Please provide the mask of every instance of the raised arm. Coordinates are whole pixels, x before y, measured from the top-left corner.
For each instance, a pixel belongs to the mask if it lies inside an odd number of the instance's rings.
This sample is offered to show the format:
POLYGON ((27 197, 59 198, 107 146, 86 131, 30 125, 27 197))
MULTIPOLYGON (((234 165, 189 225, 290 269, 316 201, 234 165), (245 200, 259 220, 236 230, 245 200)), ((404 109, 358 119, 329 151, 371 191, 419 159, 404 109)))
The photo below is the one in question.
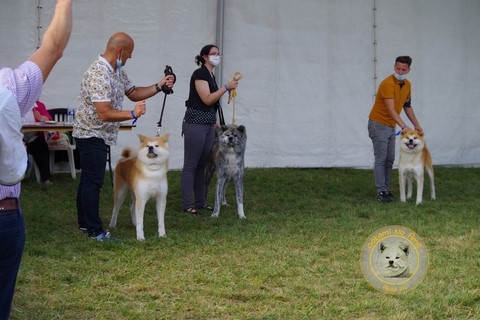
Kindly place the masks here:
POLYGON ((32 61, 41 69, 44 83, 56 63, 62 56, 71 34, 72 26, 72 0, 57 0, 57 2, 52 20, 43 37, 42 43, 39 49, 38 49, 32 54, 28 60, 32 61))

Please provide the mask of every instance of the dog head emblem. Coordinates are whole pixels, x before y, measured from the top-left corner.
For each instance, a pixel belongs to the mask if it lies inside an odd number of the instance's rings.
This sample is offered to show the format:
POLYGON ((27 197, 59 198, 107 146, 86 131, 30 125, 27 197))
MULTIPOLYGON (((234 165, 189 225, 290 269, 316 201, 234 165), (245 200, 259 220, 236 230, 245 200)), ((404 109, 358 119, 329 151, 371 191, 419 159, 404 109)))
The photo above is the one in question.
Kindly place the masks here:
POLYGON ((423 134, 415 130, 411 130, 409 131, 402 132, 402 134, 400 140, 400 148, 405 151, 416 152, 422 150, 425 145, 423 134))
POLYGON ((168 133, 160 137, 149 137, 139 134, 138 135, 141 144, 138 156, 141 161, 145 163, 156 163, 165 161, 168 159, 169 153, 168 139, 171 134, 168 133))
POLYGON ((408 277, 409 257, 409 245, 400 241, 398 242, 381 242, 378 247, 379 253, 377 262, 377 266, 380 271, 384 277, 408 277))

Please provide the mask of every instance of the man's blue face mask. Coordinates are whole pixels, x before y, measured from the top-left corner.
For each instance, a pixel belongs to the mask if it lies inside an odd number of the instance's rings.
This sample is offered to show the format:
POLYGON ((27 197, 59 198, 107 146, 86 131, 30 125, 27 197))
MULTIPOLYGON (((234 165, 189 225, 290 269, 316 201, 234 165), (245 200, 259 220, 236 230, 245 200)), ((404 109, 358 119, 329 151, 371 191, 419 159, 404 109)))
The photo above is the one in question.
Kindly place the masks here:
POLYGON ((116 71, 119 75, 122 66, 121 53, 123 52, 120 52, 117 57, 116 64, 116 71))
POLYGON ((122 66, 122 61, 121 59, 117 59, 116 62, 116 72, 119 73, 120 73, 120 70, 122 66))

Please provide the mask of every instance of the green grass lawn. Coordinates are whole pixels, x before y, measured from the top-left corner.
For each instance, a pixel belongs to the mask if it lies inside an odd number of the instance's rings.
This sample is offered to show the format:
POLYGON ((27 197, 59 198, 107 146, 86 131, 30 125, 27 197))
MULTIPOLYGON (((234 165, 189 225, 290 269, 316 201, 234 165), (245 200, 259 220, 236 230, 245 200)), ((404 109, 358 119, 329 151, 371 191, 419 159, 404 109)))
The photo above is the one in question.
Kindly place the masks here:
MULTIPOLYGON (((437 201, 431 201, 427 181, 423 204, 416 207, 413 199, 404 204, 399 202, 397 176, 393 176, 395 202, 388 204, 376 203, 372 170, 336 169, 247 169, 245 176, 245 221, 237 218, 233 185, 228 190, 229 207, 223 207, 218 219, 212 219, 209 215, 191 216, 181 211, 180 171, 169 171, 169 192, 166 216, 167 238, 158 239, 156 215, 153 202, 149 202, 145 215, 145 242, 137 242, 128 211, 129 203, 123 206, 114 235, 123 240, 122 244, 96 243, 77 231, 75 203, 77 181, 66 175, 54 175, 54 186, 41 186, 31 178, 24 182, 21 199, 27 230, 27 241, 18 280, 11 319, 264 319, 480 319, 480 168, 440 168, 436 169, 437 201), (416 231, 428 247, 429 267, 425 278, 415 289, 400 295, 390 295, 377 291, 365 280, 360 265, 360 251, 368 236, 377 229, 389 225, 401 225, 416 231)), ((113 198, 108 174, 101 197, 101 214, 107 227, 110 218, 113 198)), ((213 191, 208 202, 213 205, 213 191)))

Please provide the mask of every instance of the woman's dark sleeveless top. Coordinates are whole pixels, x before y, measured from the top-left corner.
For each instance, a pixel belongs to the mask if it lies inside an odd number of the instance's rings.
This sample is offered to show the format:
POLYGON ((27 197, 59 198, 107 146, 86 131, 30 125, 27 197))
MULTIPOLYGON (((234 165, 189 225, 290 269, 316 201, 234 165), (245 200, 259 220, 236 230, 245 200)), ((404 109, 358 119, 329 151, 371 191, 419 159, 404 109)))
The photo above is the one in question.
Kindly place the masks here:
POLYGON ((214 124, 216 121, 216 111, 218 107, 219 103, 218 102, 211 106, 205 105, 202 101, 197 92, 195 86, 195 80, 204 80, 208 82, 209 86, 210 92, 214 92, 218 90, 218 87, 214 76, 210 74, 209 70, 204 66, 202 66, 193 72, 190 81, 190 88, 189 97, 185 104, 187 108, 184 118, 184 122, 196 124, 214 124))

